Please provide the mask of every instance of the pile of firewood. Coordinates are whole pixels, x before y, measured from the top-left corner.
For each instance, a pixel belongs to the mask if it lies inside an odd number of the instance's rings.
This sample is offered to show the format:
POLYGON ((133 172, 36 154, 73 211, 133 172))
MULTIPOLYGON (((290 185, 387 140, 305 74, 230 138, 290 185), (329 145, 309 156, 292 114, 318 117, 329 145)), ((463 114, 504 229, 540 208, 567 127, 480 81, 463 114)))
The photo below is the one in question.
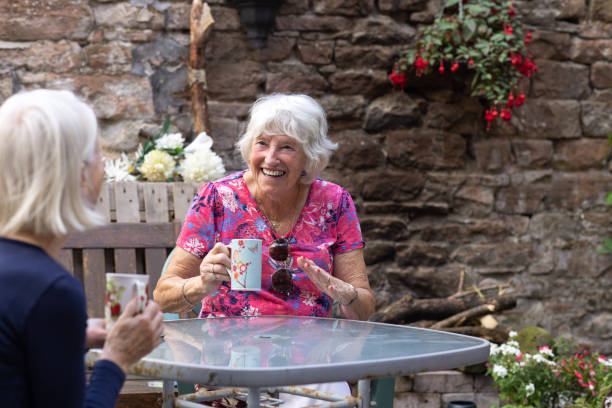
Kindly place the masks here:
POLYGON ((403 324, 480 337, 492 342, 500 344, 506 342, 508 338, 508 330, 500 327, 493 314, 515 307, 517 299, 515 295, 508 293, 509 284, 481 287, 475 287, 463 290, 463 279, 461 279, 458 291, 454 294, 446 298, 416 299, 409 295, 405 296, 376 313, 371 317, 372 321, 397 324, 403 324))

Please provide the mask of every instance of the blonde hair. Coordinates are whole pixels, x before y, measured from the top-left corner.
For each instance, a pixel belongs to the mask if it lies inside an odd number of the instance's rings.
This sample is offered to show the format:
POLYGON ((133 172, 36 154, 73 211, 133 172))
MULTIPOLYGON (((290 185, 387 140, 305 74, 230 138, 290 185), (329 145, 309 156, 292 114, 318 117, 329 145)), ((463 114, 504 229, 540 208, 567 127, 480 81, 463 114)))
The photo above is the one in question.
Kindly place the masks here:
POLYGON ((299 142, 306 156, 306 174, 300 179, 303 184, 310 184, 317 178, 322 170, 326 167, 333 152, 337 148, 337 144, 331 141, 327 136, 328 127, 325 113, 322 107, 311 97, 301 94, 273 94, 258 99, 251 108, 249 120, 246 131, 236 144, 244 160, 248 165, 250 158, 251 148, 255 138, 264 133, 271 136, 276 135, 288 135, 299 142))
POLYGON ((104 220, 81 190, 84 164, 92 162, 97 146, 97 121, 93 110, 68 91, 46 90, 36 90, 17 94, 7 99, 0 108, 0 195, 0 235, 4 235, 25 232, 41 235, 59 236, 103 224, 104 220))

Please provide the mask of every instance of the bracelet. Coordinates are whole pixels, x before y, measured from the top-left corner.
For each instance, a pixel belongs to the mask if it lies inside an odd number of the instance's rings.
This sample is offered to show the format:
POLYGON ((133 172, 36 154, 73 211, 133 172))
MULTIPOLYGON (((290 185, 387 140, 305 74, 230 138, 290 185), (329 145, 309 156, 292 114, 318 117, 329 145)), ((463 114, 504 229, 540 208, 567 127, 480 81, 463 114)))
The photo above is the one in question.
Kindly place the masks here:
POLYGON ((183 299, 192 310, 196 305, 192 304, 188 299, 185 294, 185 291, 184 291, 186 283, 191 279, 185 279, 182 284, 181 288, 181 292, 183 299))
POLYGON ((354 295, 352 299, 346 304, 342 304, 342 306, 347 307, 354 303, 358 298, 359 294, 358 295, 358 290, 356 289, 354 285, 351 284, 351 286, 354 292, 354 295))

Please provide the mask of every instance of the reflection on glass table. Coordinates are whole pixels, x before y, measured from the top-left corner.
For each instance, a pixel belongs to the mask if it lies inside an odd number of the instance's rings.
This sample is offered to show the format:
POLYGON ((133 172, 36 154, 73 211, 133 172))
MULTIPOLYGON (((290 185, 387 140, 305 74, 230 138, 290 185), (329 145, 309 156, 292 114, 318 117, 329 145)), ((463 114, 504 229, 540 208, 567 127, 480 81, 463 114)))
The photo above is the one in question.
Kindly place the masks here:
MULTIPOLYGON (((165 322, 164 342, 132 368, 132 373, 169 380, 176 380, 214 386, 249 387, 249 406, 258 406, 250 394, 258 394, 261 387, 293 385, 340 381, 351 381, 408 374, 428 370, 448 369, 487 361, 489 354, 489 343, 483 339, 412 327, 341 319, 283 316, 257 316, 178 320, 165 322)), ((369 381, 360 381, 360 394, 369 394, 369 381)), ((88 357, 93 362, 99 354, 93 349, 88 357)), ((369 395, 359 395, 363 402, 369 402, 369 395)), ((192 406, 180 404, 167 406, 192 406)))

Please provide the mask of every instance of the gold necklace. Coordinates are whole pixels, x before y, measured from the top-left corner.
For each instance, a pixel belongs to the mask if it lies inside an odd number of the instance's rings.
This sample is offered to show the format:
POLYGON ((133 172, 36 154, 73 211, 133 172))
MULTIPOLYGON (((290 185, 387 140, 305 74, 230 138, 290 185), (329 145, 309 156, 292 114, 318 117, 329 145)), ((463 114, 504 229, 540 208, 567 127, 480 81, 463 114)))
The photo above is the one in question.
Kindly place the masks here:
MULTIPOLYGON (((267 216, 264 207, 257 198, 258 192, 258 186, 256 183, 255 188, 256 195, 254 195, 254 199, 260 210, 263 216, 277 233, 278 233, 280 227, 282 226, 283 222, 274 220, 267 216)), ((293 208, 289 225, 289 232, 293 226, 293 223, 297 220, 296 211, 297 204, 300 198, 300 188, 298 184, 298 192, 291 208, 293 208)), ((297 214, 299 215, 299 211, 297 214)))

